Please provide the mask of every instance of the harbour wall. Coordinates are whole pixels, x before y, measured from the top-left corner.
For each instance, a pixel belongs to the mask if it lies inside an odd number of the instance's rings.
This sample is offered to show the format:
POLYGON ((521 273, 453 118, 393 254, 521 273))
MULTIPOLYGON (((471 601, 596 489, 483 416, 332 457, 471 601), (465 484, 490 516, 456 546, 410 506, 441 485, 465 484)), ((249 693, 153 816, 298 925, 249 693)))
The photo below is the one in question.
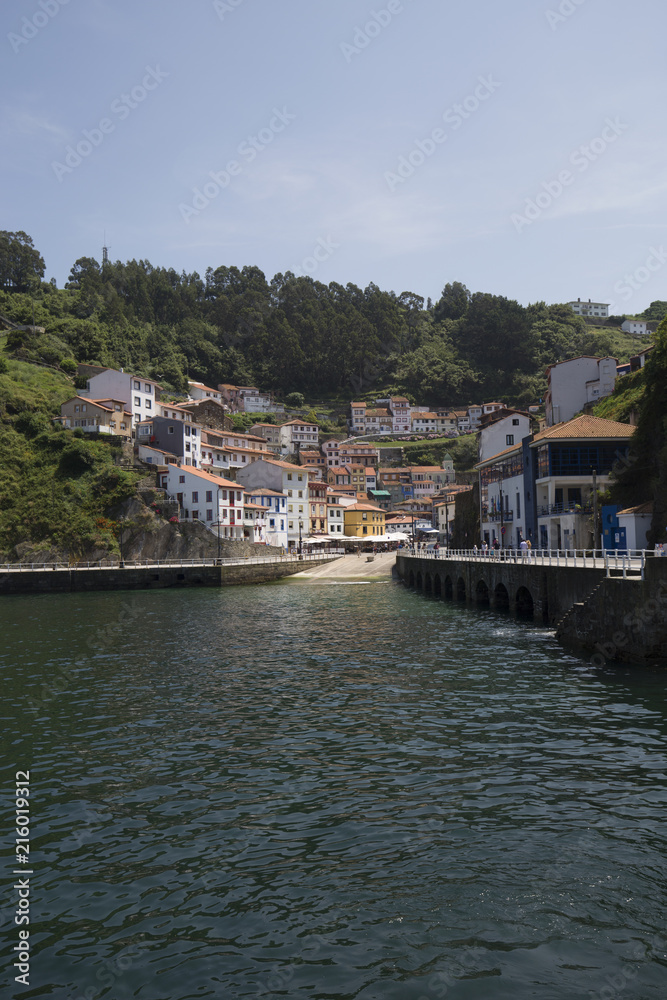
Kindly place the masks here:
POLYGON ((29 569, 0 571, 0 595, 80 592, 88 590, 103 591, 136 590, 195 587, 216 587, 271 582, 329 562, 331 558, 292 557, 274 560, 251 560, 229 564, 210 564, 181 565, 158 564, 145 566, 81 567, 56 566, 52 569, 29 569))
POLYGON ((607 577, 604 569, 589 567, 544 566, 527 563, 509 563, 491 560, 438 560, 398 554, 396 564, 397 574, 404 584, 437 598, 505 610, 555 627, 556 637, 563 643, 590 652, 595 663, 617 660, 667 667, 667 559, 646 559, 643 578, 607 577))
POLYGON ((517 612, 541 622, 555 625, 575 603, 584 601, 605 576, 605 569, 590 567, 549 567, 526 562, 510 563, 490 558, 483 560, 447 559, 437 560, 412 556, 403 556, 398 553, 396 566, 399 577, 407 585, 445 599, 517 612))

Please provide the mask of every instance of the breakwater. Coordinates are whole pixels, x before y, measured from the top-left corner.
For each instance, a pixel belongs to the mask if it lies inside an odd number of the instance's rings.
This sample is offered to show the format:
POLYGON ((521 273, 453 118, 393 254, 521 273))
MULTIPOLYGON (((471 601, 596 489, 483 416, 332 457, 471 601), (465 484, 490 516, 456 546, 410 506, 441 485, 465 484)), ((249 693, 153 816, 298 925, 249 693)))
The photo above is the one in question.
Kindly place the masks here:
POLYGON ((199 587, 217 587, 268 582, 298 573, 308 566, 318 566, 339 558, 339 554, 311 555, 265 558, 249 558, 192 561, 128 563, 121 565, 101 565, 93 563, 80 565, 59 564, 32 566, 6 565, 0 568, 0 595, 129 590, 199 587))
POLYGON ((560 557, 550 560, 536 553, 530 561, 473 556, 435 558, 399 554, 396 563, 397 574, 404 584, 424 593, 445 600, 504 610, 554 627, 558 640, 591 653, 600 664, 612 659, 662 666, 667 665, 667 560, 642 556, 641 560, 625 560, 619 570, 609 560, 560 557))

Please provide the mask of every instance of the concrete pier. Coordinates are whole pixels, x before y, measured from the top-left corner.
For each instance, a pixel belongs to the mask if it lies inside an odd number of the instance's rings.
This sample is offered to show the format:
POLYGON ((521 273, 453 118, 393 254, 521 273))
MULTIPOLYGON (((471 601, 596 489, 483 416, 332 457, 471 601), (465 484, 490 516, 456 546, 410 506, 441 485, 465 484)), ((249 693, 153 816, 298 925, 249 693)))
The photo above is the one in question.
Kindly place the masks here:
POLYGON ((604 567, 550 566, 529 562, 510 562, 488 558, 474 560, 412 556, 399 554, 396 563, 398 575, 406 585, 444 599, 496 608, 521 614, 543 623, 556 624, 576 603, 585 601, 606 575, 604 567))
POLYGON ((215 560, 188 562, 140 564, 126 564, 122 566, 101 566, 93 564, 70 566, 56 564, 50 567, 0 566, 0 595, 76 592, 88 590, 103 591, 175 588, 180 587, 215 587, 268 582, 299 573, 306 567, 317 567, 337 559, 340 555, 305 555, 263 559, 259 558, 215 560))

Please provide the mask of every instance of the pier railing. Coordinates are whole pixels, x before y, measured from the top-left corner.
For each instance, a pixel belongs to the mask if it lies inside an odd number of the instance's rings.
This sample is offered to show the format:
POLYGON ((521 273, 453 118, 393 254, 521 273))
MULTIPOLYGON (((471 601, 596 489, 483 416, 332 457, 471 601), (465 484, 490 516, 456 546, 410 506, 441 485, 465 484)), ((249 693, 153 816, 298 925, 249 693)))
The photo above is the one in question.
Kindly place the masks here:
POLYGON ((241 556, 199 559, 163 560, 126 560, 122 562, 110 560, 68 562, 20 563, 10 563, 0 564, 0 573, 11 572, 32 572, 48 570, 81 570, 108 569, 129 570, 139 568, 168 568, 258 564, 265 565, 283 565, 292 563, 333 560, 345 554, 344 549, 334 549, 319 553, 290 554, 267 557, 241 556))
POLYGON ((450 561, 500 562, 553 567, 587 568, 604 569, 607 576, 639 576, 643 579, 646 559, 659 557, 653 550, 603 550, 581 549, 551 550, 539 549, 527 550, 504 548, 496 550, 464 549, 414 550, 409 548, 398 551, 400 555, 437 561, 450 561))

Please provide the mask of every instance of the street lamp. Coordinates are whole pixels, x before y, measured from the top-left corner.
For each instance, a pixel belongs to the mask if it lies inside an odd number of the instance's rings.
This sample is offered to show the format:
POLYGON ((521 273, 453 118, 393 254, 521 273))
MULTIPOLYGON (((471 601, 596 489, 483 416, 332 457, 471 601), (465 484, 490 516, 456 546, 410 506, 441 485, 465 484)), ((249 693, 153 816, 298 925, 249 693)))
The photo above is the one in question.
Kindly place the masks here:
POLYGON ((302 554, 302 528, 303 522, 301 518, 299 518, 299 546, 298 550, 300 557, 302 554))
POLYGON ((447 554, 449 551, 449 538, 448 515, 448 503, 446 500, 445 505, 446 527, 446 542, 447 554))
POLYGON ((220 487, 217 487, 217 515, 218 513, 217 522, 217 557, 219 563, 221 559, 221 533, 220 528, 221 508, 220 487))
POLYGON ((594 558, 597 554, 598 542, 598 504, 597 481, 597 470, 593 468, 592 473, 593 510, 593 551, 594 558))
POLYGON ((500 522, 501 544, 501 549, 504 548, 504 525, 503 500, 502 481, 500 481, 499 484, 500 513, 500 522))

